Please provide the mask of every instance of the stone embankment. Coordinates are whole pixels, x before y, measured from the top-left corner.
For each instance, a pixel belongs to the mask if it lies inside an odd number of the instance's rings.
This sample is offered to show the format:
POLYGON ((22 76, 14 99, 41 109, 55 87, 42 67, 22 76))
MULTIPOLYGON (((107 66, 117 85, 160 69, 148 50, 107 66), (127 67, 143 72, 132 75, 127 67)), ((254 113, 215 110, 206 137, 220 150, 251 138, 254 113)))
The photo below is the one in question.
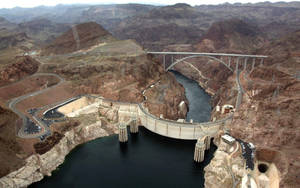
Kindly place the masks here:
MULTIPOLYGON (((42 155, 38 154, 34 154, 26 159, 26 163, 23 167, 16 171, 15 171, 0 179, 0 187, 7 188, 27 187, 29 185, 33 183, 41 180, 45 175, 50 176, 52 172, 60 165, 64 162, 66 155, 74 148, 78 145, 97 138, 107 136, 110 134, 103 127, 100 120, 99 121, 90 125, 81 125, 70 130, 66 132, 63 138, 50 150, 42 155)), ((116 134, 116 130, 112 124, 111 128, 116 134)))

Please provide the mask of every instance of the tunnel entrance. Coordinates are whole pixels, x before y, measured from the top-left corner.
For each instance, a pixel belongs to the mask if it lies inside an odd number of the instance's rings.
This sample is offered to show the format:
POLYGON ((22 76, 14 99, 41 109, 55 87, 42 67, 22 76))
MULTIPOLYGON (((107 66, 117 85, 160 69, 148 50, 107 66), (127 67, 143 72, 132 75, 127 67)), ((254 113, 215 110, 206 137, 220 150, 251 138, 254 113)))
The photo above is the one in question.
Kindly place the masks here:
POLYGON ((258 165, 258 168, 259 172, 264 173, 268 170, 268 166, 265 164, 262 163, 258 165))

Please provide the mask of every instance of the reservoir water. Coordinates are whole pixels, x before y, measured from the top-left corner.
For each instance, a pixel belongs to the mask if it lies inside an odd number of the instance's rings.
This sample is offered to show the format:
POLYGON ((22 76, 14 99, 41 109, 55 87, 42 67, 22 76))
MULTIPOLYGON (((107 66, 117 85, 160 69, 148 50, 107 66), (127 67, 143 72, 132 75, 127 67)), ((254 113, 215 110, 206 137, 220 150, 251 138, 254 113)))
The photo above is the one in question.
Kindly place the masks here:
MULTIPOLYGON (((117 135, 100 138, 76 147, 66 158, 65 162, 53 173, 51 177, 46 177, 41 181, 28 187, 49 188, 58 188, 63 187, 78 188, 85 187, 94 188, 131 187, 145 188, 156 187, 160 188, 175 187, 182 187, 186 188, 195 187, 204 187, 204 168, 212 158, 216 147, 213 145, 210 150, 206 151, 205 160, 200 164, 194 163, 193 158, 195 143, 197 141, 186 141, 167 138, 155 134, 140 126, 138 134, 129 134, 128 144, 120 144, 117 135)), ((210 98, 196 82, 187 78, 176 72, 173 72, 177 80, 185 87, 186 95, 189 101, 189 112, 187 116, 187 120, 192 119, 200 122, 209 120, 211 108, 209 102, 210 98)))

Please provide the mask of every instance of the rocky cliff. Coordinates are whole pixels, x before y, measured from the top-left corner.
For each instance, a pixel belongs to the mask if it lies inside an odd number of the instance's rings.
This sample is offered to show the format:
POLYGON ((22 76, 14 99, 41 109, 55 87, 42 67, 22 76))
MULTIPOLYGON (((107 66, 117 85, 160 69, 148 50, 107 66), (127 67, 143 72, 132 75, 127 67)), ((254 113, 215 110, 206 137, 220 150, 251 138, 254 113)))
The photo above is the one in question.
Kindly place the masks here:
POLYGON ((241 154, 241 148, 237 143, 231 147, 226 143, 220 139, 215 138, 214 143, 218 145, 218 148, 214 155, 214 157, 211 161, 209 165, 205 167, 205 187, 209 188, 230 187, 234 187, 240 185, 242 178, 245 174, 244 173, 244 160, 241 154))
MULTIPOLYGON (((259 29, 240 21, 234 20, 228 21, 215 23, 206 33, 199 44, 193 46, 189 45, 189 50, 197 50, 207 52, 227 52, 261 54, 270 56, 266 59, 264 66, 255 68, 251 73, 249 69, 242 72, 240 78, 242 86, 245 91, 242 104, 240 110, 235 113, 230 129, 232 135, 245 141, 254 143, 257 148, 256 160, 259 162, 263 161, 269 164, 271 169, 268 173, 273 175, 256 178, 256 182, 260 182, 259 178, 276 183, 280 182, 280 187, 295 187, 299 184, 297 170, 299 166, 297 162, 299 154, 298 146, 300 145, 298 131, 299 133, 299 91, 300 87, 299 82, 299 30, 277 40, 271 41, 267 41, 257 32, 259 29)), ((180 64, 176 65, 176 69, 193 79, 197 80, 201 86, 214 95, 213 101, 214 105, 231 104, 235 104, 233 99, 237 93, 232 88, 237 87, 235 81, 235 75, 226 70, 224 66, 219 63, 203 58, 194 58, 180 64)), ((221 145, 211 163, 206 169, 205 179, 207 187, 216 187, 220 186, 224 183, 230 186, 234 185, 229 171, 219 169, 226 167, 225 163, 227 154, 225 156, 221 145), (214 176, 221 177, 224 179, 212 178, 214 176)), ((233 171, 232 175, 237 179, 241 178, 241 173, 233 171)), ((211 117, 218 117, 218 113, 214 112, 211 117)), ((240 171, 245 167, 239 167, 240 171)), ((234 68, 234 64, 230 63, 234 68)))
POLYGON ((0 179, 0 187, 12 188, 17 187, 26 187, 31 184, 35 182, 39 181, 46 175, 51 176, 52 171, 56 169, 60 165, 64 162, 65 157, 72 149, 78 145, 91 140, 101 137, 110 135, 101 124, 101 121, 99 121, 90 125, 80 125, 64 133, 64 135, 53 148, 45 153, 41 154, 34 154, 27 158, 24 165, 16 171, 12 172, 5 176, 0 179))
MULTIPOLYGON (((268 164, 270 169, 268 172, 269 176, 261 177, 257 175, 256 182, 260 182, 264 181, 275 182, 279 184, 270 186, 278 187, 280 182, 280 187, 296 187, 299 183, 299 174, 297 170, 299 167, 298 161, 300 140, 299 133, 299 104, 300 83, 297 74, 297 70, 300 70, 296 47, 298 44, 297 39, 298 32, 289 34, 289 37, 285 37, 271 43, 259 50, 270 56, 266 61, 265 66, 257 67, 251 72, 243 71, 240 77, 242 86, 245 91, 242 104, 240 110, 235 113, 230 129, 232 135, 245 141, 254 143, 257 148, 256 159, 258 162, 264 162, 268 164)), ((229 98, 227 92, 220 92, 219 95, 221 100, 229 103, 229 98)), ((213 161, 206 170, 211 170, 215 167, 213 171, 220 175, 217 171, 218 170, 213 161)), ((217 152, 214 160, 218 160, 220 157, 217 152)), ((230 87, 228 81, 223 87, 230 87)), ((239 175, 234 172, 236 178, 239 175)), ((205 178, 209 178, 209 174, 205 178)), ((218 180, 214 183, 218 184, 218 180)))
POLYGON ((9 84, 10 83, 21 80, 27 76, 34 74, 36 72, 37 72, 39 66, 39 62, 29 56, 19 56, 14 59, 14 63, 11 64, 4 67, 2 68, 4 69, 0 70, 0 86, 9 84))
POLYGON ((22 145, 16 137, 16 131, 15 124, 17 117, 13 112, 7 109, 0 107, 0 161, 1 165, 0 172, 0 177, 4 176, 10 172, 15 170, 19 168, 23 165, 24 165, 24 161, 22 157, 25 153, 23 147, 22 149, 22 145))

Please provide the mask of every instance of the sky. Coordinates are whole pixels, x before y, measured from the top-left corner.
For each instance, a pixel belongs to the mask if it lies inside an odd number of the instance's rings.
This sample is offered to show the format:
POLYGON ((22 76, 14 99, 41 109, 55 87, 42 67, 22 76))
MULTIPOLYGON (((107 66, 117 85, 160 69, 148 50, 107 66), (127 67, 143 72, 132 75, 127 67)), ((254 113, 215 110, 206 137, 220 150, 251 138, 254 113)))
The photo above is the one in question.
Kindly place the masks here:
MULTIPOLYGON (((184 2, 194 6, 194 5, 207 4, 221 4, 226 2, 233 3, 239 2, 242 3, 247 3, 249 2, 254 3, 264 1, 266 0, 214 0, 212 3, 212 0, 187 0, 183 1, 177 0, 172 0, 164 1, 164 2, 160 0, 38 0, 40 1, 34 0, 1 0, 0 7, 1 8, 12 8, 17 6, 22 7, 33 7, 41 5, 52 6, 54 6, 58 4, 76 4, 80 3, 81 4, 112 4, 110 3, 118 4, 133 3, 154 4, 174 4, 182 2, 184 2)), ((271 2, 276 2, 281 1, 279 0, 268 0, 271 2)))

